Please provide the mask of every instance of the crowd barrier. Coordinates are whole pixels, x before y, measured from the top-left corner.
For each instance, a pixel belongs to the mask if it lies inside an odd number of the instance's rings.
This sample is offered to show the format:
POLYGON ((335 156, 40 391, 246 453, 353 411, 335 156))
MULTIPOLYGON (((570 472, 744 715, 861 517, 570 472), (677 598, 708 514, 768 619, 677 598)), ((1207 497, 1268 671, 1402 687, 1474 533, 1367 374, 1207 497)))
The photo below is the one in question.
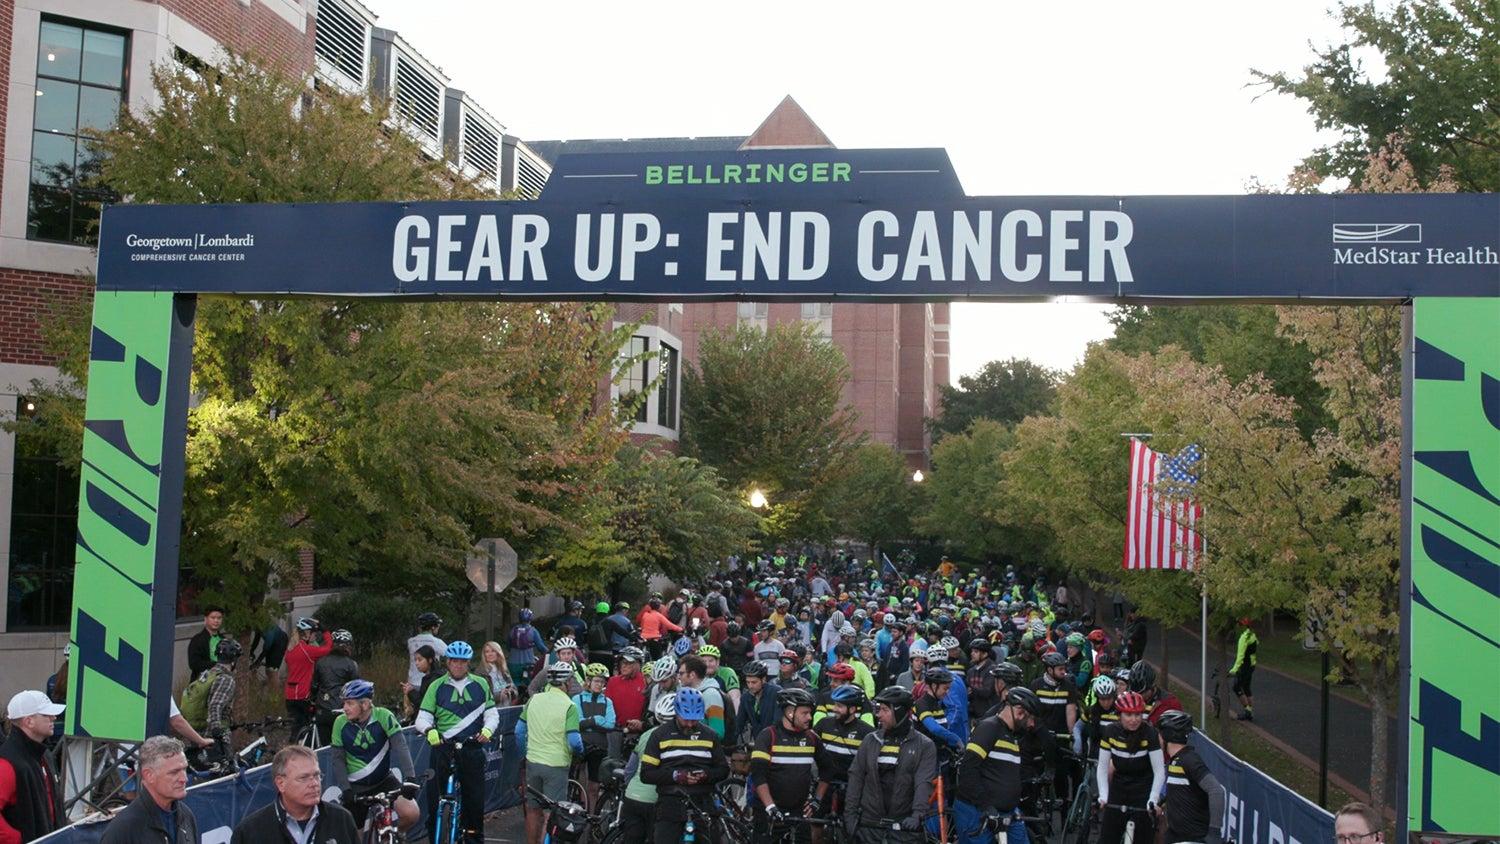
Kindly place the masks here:
POLYGON ((1322 844, 1333 841, 1335 833, 1333 815, 1225 750, 1195 729, 1191 744, 1197 750, 1207 766, 1227 791, 1225 840, 1232 839, 1240 844, 1322 844))
MULTIPOLYGON (((234 826, 246 815, 270 803, 275 795, 269 764, 243 772, 243 776, 220 779, 189 788, 185 802, 196 818, 202 844, 228 844, 234 826)), ((520 803, 519 754, 515 752, 514 730, 520 713, 520 707, 501 708, 497 740, 486 746, 485 807, 487 813, 512 807, 520 803)), ((106 818, 85 818, 80 822, 36 840, 47 844, 98 844, 111 821, 106 818)), ((410 727, 400 734, 407 741, 417 771, 427 771, 432 748, 410 727)), ((427 796, 425 792, 418 799, 423 818, 409 833, 410 840, 424 839, 427 816, 427 796)), ((326 786, 333 785, 329 748, 317 751, 326 786)), ((442 784, 436 777, 426 788, 443 788, 442 784)))

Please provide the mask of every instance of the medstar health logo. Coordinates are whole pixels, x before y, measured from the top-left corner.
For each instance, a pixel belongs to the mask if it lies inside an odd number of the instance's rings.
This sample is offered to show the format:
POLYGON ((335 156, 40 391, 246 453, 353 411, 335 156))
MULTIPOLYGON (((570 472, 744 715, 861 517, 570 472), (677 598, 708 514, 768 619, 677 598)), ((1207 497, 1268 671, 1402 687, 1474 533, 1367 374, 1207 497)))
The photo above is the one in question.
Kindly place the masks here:
POLYGON ((1386 243, 1417 244, 1422 242, 1422 225, 1418 223, 1345 223, 1332 225, 1332 240, 1336 243, 1359 243, 1363 244, 1386 243))

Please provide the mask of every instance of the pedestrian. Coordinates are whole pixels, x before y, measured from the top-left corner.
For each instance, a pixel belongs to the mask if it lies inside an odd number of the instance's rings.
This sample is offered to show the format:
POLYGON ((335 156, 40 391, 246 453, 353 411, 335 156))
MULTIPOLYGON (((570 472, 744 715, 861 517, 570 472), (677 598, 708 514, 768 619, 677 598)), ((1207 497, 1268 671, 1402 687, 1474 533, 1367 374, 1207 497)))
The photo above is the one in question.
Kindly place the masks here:
POLYGON ((1112 599, 1113 619, 1117 627, 1119 626, 1124 618, 1125 614, 1125 596, 1121 588, 1117 587, 1113 591, 1112 599))
POLYGON ((182 744, 178 740, 165 736, 152 736, 142 744, 137 759, 140 788, 134 800, 111 820, 101 839, 101 844, 159 844, 164 841, 184 843, 199 841, 196 820, 191 810, 181 801, 186 797, 188 765, 182 744))
POLYGON ((1238 639, 1236 659, 1231 671, 1233 682, 1232 690, 1240 700, 1243 710, 1237 719, 1243 721, 1253 721, 1253 703, 1252 680, 1257 663, 1258 639, 1253 629, 1251 618, 1240 618, 1241 633, 1238 639))
POLYGON ((480 672, 488 681, 497 706, 509 706, 515 703, 518 691, 509 673, 507 663, 501 645, 494 641, 486 641, 482 647, 480 672))
POLYGON ((189 641, 187 652, 190 676, 197 677, 215 664, 216 649, 222 634, 222 628, 225 617, 225 612, 222 606, 212 605, 206 608, 203 620, 204 626, 189 641))
MULTIPOLYGON (((286 844, 358 844, 359 834, 352 815, 339 804, 321 800, 322 780, 316 752, 304 746, 291 744, 278 751, 271 764, 272 781, 276 794, 271 803, 245 816, 235 827, 229 844, 272 844, 277 841, 286 844)), ((178 839, 178 844, 197 839, 178 839)))
POLYGON ((419 632, 407 639, 407 648, 409 656, 409 663, 406 683, 412 686, 420 686, 424 675, 419 669, 416 662, 416 652, 423 644, 431 647, 434 654, 440 654, 446 651, 447 643, 437 635, 443 620, 434 612, 425 611, 418 616, 417 622, 419 632))
POLYGON ((8 701, 7 714, 11 725, 9 735, 0 747, 0 841, 30 842, 65 825, 67 820, 62 808, 62 788, 59 772, 52 770, 47 761, 43 741, 53 734, 55 721, 65 708, 63 704, 52 702, 42 691, 28 690, 17 693, 8 701))

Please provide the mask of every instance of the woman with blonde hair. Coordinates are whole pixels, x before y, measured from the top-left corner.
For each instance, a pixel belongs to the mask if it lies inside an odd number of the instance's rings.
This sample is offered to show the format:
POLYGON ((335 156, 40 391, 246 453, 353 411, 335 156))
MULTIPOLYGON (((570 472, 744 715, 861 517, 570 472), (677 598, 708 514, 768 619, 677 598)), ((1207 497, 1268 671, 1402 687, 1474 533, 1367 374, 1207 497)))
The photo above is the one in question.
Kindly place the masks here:
POLYGON ((517 690, 508 669, 505 655, 499 643, 494 641, 488 641, 483 644, 481 673, 489 680, 493 697, 498 705, 511 705, 516 702, 517 690))

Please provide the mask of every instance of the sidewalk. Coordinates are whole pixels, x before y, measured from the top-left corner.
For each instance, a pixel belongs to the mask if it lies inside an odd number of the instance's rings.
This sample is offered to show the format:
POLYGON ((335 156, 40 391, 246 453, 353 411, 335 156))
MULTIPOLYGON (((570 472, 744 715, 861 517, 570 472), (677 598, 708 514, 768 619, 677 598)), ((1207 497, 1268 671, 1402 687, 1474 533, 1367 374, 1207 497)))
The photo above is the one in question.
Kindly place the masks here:
MULTIPOLYGON (((1260 664, 1254 675, 1255 720, 1248 725, 1313 771, 1317 771, 1319 748, 1320 688, 1260 664)), ((1367 796, 1370 774, 1371 715, 1368 707, 1334 694, 1330 696, 1328 736, 1330 781, 1352 794, 1367 796)), ((1200 675, 1200 638, 1182 628, 1173 628, 1166 635, 1173 681, 1197 689, 1200 675)), ((1397 775, 1397 763, 1404 751, 1397 743, 1397 722, 1394 714, 1388 720, 1388 772, 1386 786, 1387 802, 1393 801, 1401 781, 1397 775)), ((1162 663, 1163 630, 1153 624, 1146 651, 1149 660, 1159 668, 1162 663)), ((1230 690, 1231 680, 1221 684, 1221 695, 1232 716, 1240 712, 1239 702, 1230 690)), ((1209 674, 1216 667, 1218 648, 1209 643, 1209 674)), ((1196 708, 1191 713, 1198 720, 1196 708)))

